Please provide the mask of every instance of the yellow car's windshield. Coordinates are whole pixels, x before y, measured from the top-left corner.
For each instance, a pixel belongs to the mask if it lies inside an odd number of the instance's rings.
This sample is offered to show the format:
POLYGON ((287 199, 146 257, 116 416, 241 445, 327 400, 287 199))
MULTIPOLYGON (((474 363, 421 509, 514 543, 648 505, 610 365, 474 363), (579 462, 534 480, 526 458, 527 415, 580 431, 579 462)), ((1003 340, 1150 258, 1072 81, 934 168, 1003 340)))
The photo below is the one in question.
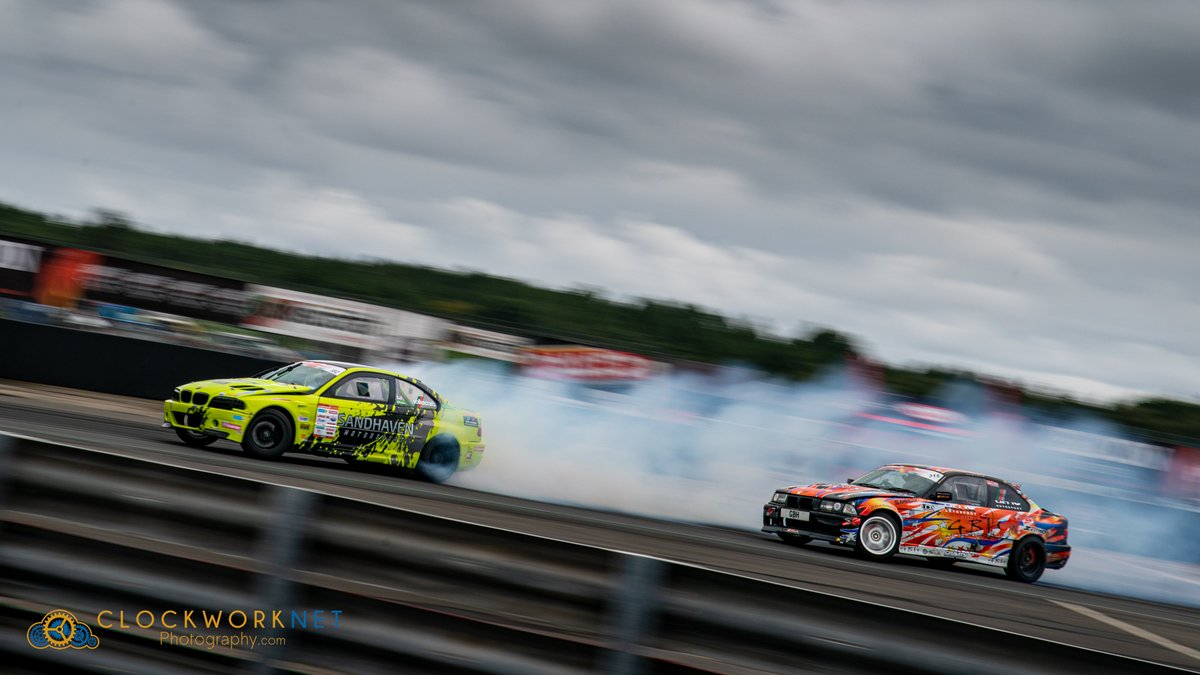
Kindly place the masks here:
POLYGON ((312 362, 298 362, 261 375, 261 378, 275 381, 286 384, 292 384, 310 387, 315 389, 321 387, 345 369, 327 364, 312 362))

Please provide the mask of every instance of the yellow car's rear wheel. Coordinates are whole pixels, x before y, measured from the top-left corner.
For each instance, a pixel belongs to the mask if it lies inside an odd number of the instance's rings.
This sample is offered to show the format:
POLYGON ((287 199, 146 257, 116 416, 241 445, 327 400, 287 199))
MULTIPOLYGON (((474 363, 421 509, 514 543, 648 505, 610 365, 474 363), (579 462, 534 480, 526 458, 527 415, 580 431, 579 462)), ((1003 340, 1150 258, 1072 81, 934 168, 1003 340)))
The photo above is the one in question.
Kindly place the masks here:
POLYGON ((458 443, 453 437, 443 435, 435 437, 428 442, 421 452, 416 468, 416 473, 424 479, 434 483, 442 483, 449 479, 457 469, 460 461, 460 447, 458 443))

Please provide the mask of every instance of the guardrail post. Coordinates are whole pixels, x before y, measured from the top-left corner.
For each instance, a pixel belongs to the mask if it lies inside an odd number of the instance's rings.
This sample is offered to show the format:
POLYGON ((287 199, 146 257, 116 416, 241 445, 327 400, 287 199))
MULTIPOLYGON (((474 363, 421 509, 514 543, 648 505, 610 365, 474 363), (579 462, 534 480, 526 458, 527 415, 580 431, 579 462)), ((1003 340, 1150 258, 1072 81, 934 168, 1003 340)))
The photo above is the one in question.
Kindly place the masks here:
MULTIPOLYGON (((6 434, 0 433, 0 509, 6 508, 8 485, 14 472, 16 449, 14 440, 6 434)), ((4 537, 0 535, 0 547, 3 547, 4 537)), ((0 524, 0 531, 4 526, 0 524)))
MULTIPOLYGON (((257 557, 263 564, 258 586, 258 596, 264 609, 285 609, 291 605, 292 585, 287 577, 297 562, 311 512, 316 498, 312 492, 286 487, 274 486, 271 495, 271 516, 264 525, 257 557)), ((267 646, 257 654, 256 673, 264 674, 274 672, 272 664, 283 657, 288 647, 284 644, 267 646)), ((262 634, 277 637, 284 633, 281 629, 266 631, 262 634)))
POLYGON ((644 556, 624 554, 621 560, 620 584, 613 595, 608 620, 610 642, 602 666, 602 671, 619 675, 636 675, 643 670, 643 661, 635 652, 643 637, 652 631, 658 604, 658 592, 666 566, 662 561, 644 556))

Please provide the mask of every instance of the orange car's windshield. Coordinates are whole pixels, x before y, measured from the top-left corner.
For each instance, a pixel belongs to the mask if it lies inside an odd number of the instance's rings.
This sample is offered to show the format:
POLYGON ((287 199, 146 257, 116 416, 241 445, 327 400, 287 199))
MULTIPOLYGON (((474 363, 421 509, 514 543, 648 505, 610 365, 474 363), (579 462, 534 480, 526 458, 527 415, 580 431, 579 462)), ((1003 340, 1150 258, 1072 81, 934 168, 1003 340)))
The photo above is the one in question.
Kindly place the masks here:
POLYGON ((941 479, 942 475, 928 470, 915 471, 907 467, 884 467, 868 473, 853 481, 853 484, 884 489, 905 491, 915 494, 924 494, 941 479))

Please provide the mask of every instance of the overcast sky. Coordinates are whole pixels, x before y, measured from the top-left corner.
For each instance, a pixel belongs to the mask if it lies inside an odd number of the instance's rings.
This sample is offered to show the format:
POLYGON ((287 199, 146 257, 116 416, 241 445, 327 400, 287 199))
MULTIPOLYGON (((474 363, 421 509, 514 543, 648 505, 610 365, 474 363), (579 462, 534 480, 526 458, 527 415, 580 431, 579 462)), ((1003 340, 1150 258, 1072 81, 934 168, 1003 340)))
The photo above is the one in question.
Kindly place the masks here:
POLYGON ((1138 392, 1200 398, 1200 2, 909 1, 585 0, 426 1, 152 0, 80 1, 0 0, 0 201, 78 217, 97 207, 119 209, 154 230, 230 238, 310 253, 388 259, 479 270, 561 287, 597 285, 616 298, 643 296, 693 302, 795 334, 816 323, 852 333, 876 356, 892 362, 964 366, 1103 399, 1138 392))

